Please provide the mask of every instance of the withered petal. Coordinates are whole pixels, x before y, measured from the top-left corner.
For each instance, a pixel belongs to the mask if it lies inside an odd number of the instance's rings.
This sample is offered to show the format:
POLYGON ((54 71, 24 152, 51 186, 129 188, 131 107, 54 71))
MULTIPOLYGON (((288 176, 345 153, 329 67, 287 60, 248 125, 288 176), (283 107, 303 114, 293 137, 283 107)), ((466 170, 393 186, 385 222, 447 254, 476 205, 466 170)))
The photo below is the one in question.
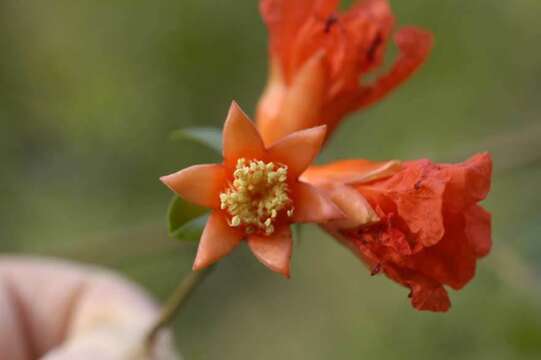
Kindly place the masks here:
POLYGON ((400 55, 389 72, 378 79, 373 85, 362 88, 358 96, 357 110, 363 108, 380 100, 408 79, 424 62, 428 56, 432 47, 433 38, 431 33, 415 27, 404 27, 395 34, 395 41, 400 51, 400 55))
POLYGON ((466 235, 475 252, 478 257, 485 257, 490 251, 492 246, 491 231, 491 214, 480 206, 475 204, 474 206, 464 212, 465 220, 465 229, 466 235))

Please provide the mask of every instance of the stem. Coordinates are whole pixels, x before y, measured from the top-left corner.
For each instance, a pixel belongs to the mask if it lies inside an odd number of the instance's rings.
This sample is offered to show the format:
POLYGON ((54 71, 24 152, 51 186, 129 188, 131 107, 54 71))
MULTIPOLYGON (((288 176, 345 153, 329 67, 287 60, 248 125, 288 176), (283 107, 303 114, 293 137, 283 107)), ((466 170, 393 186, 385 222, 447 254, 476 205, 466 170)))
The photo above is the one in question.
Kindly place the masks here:
POLYGON ((151 349, 152 349, 157 336, 162 329, 166 327, 172 322, 179 311, 189 298, 192 293, 211 271, 213 267, 208 268, 197 272, 193 271, 184 277, 177 287, 162 307, 158 318, 145 337, 144 344, 147 353, 151 353, 151 349))

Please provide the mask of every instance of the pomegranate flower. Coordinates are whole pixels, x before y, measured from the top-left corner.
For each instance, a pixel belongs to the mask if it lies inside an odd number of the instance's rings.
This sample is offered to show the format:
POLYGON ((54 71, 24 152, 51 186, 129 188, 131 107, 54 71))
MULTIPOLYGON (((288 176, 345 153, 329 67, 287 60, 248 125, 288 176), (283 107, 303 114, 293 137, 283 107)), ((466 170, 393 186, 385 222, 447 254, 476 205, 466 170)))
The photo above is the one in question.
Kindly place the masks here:
POLYGON ((291 231, 289 225, 296 222, 321 222, 342 217, 342 213, 325 195, 312 185, 299 181, 298 177, 308 167, 319 151, 325 136, 325 125, 293 133, 266 148, 257 130, 237 104, 233 102, 223 128, 223 164, 196 165, 167 176, 162 177, 161 181, 186 201, 212 209, 210 217, 202 234, 193 268, 197 270, 207 267, 226 255, 245 239, 254 255, 267 267, 288 277, 292 245, 291 231))
POLYGON ((491 246, 491 215, 477 204, 487 196, 491 180, 492 162, 488 153, 479 154, 460 164, 435 164, 426 159, 402 163, 397 162, 373 163, 363 160, 344 161, 328 165, 309 168, 301 178, 325 190, 346 215, 347 219, 329 223, 324 228, 363 260, 374 274, 382 272, 395 281, 409 288, 412 305, 418 310, 447 311, 451 305, 445 286, 458 290, 462 288, 474 277, 477 259, 489 254, 491 246))
POLYGON ((403 82, 422 64, 428 55, 432 44, 432 34, 413 27, 403 27, 393 37, 401 53, 389 72, 369 84, 361 83, 362 77, 382 66, 386 47, 394 25, 394 19, 387 0, 360 0, 345 13, 336 12, 339 0, 262 0, 260 4, 261 13, 270 33, 270 75, 266 89, 258 105, 256 121, 266 143, 270 143, 294 131, 324 124, 328 125, 328 136, 346 114, 363 108, 378 101, 403 82))

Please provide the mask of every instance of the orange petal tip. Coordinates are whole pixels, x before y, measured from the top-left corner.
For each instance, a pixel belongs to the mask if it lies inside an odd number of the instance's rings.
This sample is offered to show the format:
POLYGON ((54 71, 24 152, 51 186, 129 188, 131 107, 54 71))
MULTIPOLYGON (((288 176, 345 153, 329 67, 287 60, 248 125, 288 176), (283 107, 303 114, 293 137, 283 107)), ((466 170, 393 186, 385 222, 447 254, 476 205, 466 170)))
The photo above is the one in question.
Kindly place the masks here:
POLYGON ((189 202, 202 206, 211 208, 215 208, 219 206, 219 193, 225 181, 225 168, 220 164, 202 164, 189 167, 172 174, 161 177, 160 180, 174 192, 189 202))
POLYGON ((248 244, 252 252, 260 262, 271 270, 282 275, 286 278, 290 278, 290 262, 292 251, 292 241, 290 227, 286 227, 270 236, 251 236, 248 240, 248 244))

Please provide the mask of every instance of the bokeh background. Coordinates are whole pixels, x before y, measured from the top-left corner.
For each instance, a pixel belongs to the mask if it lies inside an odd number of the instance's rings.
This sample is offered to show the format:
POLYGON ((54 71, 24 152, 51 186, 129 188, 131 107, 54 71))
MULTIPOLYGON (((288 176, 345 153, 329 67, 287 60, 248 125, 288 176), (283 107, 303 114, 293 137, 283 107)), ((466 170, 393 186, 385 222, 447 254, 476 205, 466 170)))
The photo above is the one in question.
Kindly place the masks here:
MULTIPOLYGON (((264 269, 244 248, 225 259, 189 302, 175 323, 177 342, 186 359, 465 359, 541 359, 541 190, 541 51, 540 0, 446 0, 392 1, 399 24, 414 24, 433 30, 437 44, 427 64, 404 86, 379 105, 354 116, 342 126, 322 155, 321 161, 349 157, 417 159, 425 156, 437 161, 460 161, 476 151, 491 150, 495 161, 494 187, 486 205, 494 216, 494 251, 479 264, 477 278, 460 293, 451 293, 454 308, 447 314, 419 313, 410 308, 406 290, 382 277, 371 277, 357 259, 316 228, 308 227, 294 250, 292 279, 288 282, 264 269)), ((168 141, 171 130, 188 126, 221 126, 232 98, 252 113, 266 79, 267 37, 254 0, 93 1, 89 0, 0 0, 0 251, 55 256, 100 264, 120 271, 163 300, 190 267, 196 246, 167 239, 165 213, 171 193, 157 181, 158 177, 190 164, 214 160, 216 155, 194 143, 168 141)))

